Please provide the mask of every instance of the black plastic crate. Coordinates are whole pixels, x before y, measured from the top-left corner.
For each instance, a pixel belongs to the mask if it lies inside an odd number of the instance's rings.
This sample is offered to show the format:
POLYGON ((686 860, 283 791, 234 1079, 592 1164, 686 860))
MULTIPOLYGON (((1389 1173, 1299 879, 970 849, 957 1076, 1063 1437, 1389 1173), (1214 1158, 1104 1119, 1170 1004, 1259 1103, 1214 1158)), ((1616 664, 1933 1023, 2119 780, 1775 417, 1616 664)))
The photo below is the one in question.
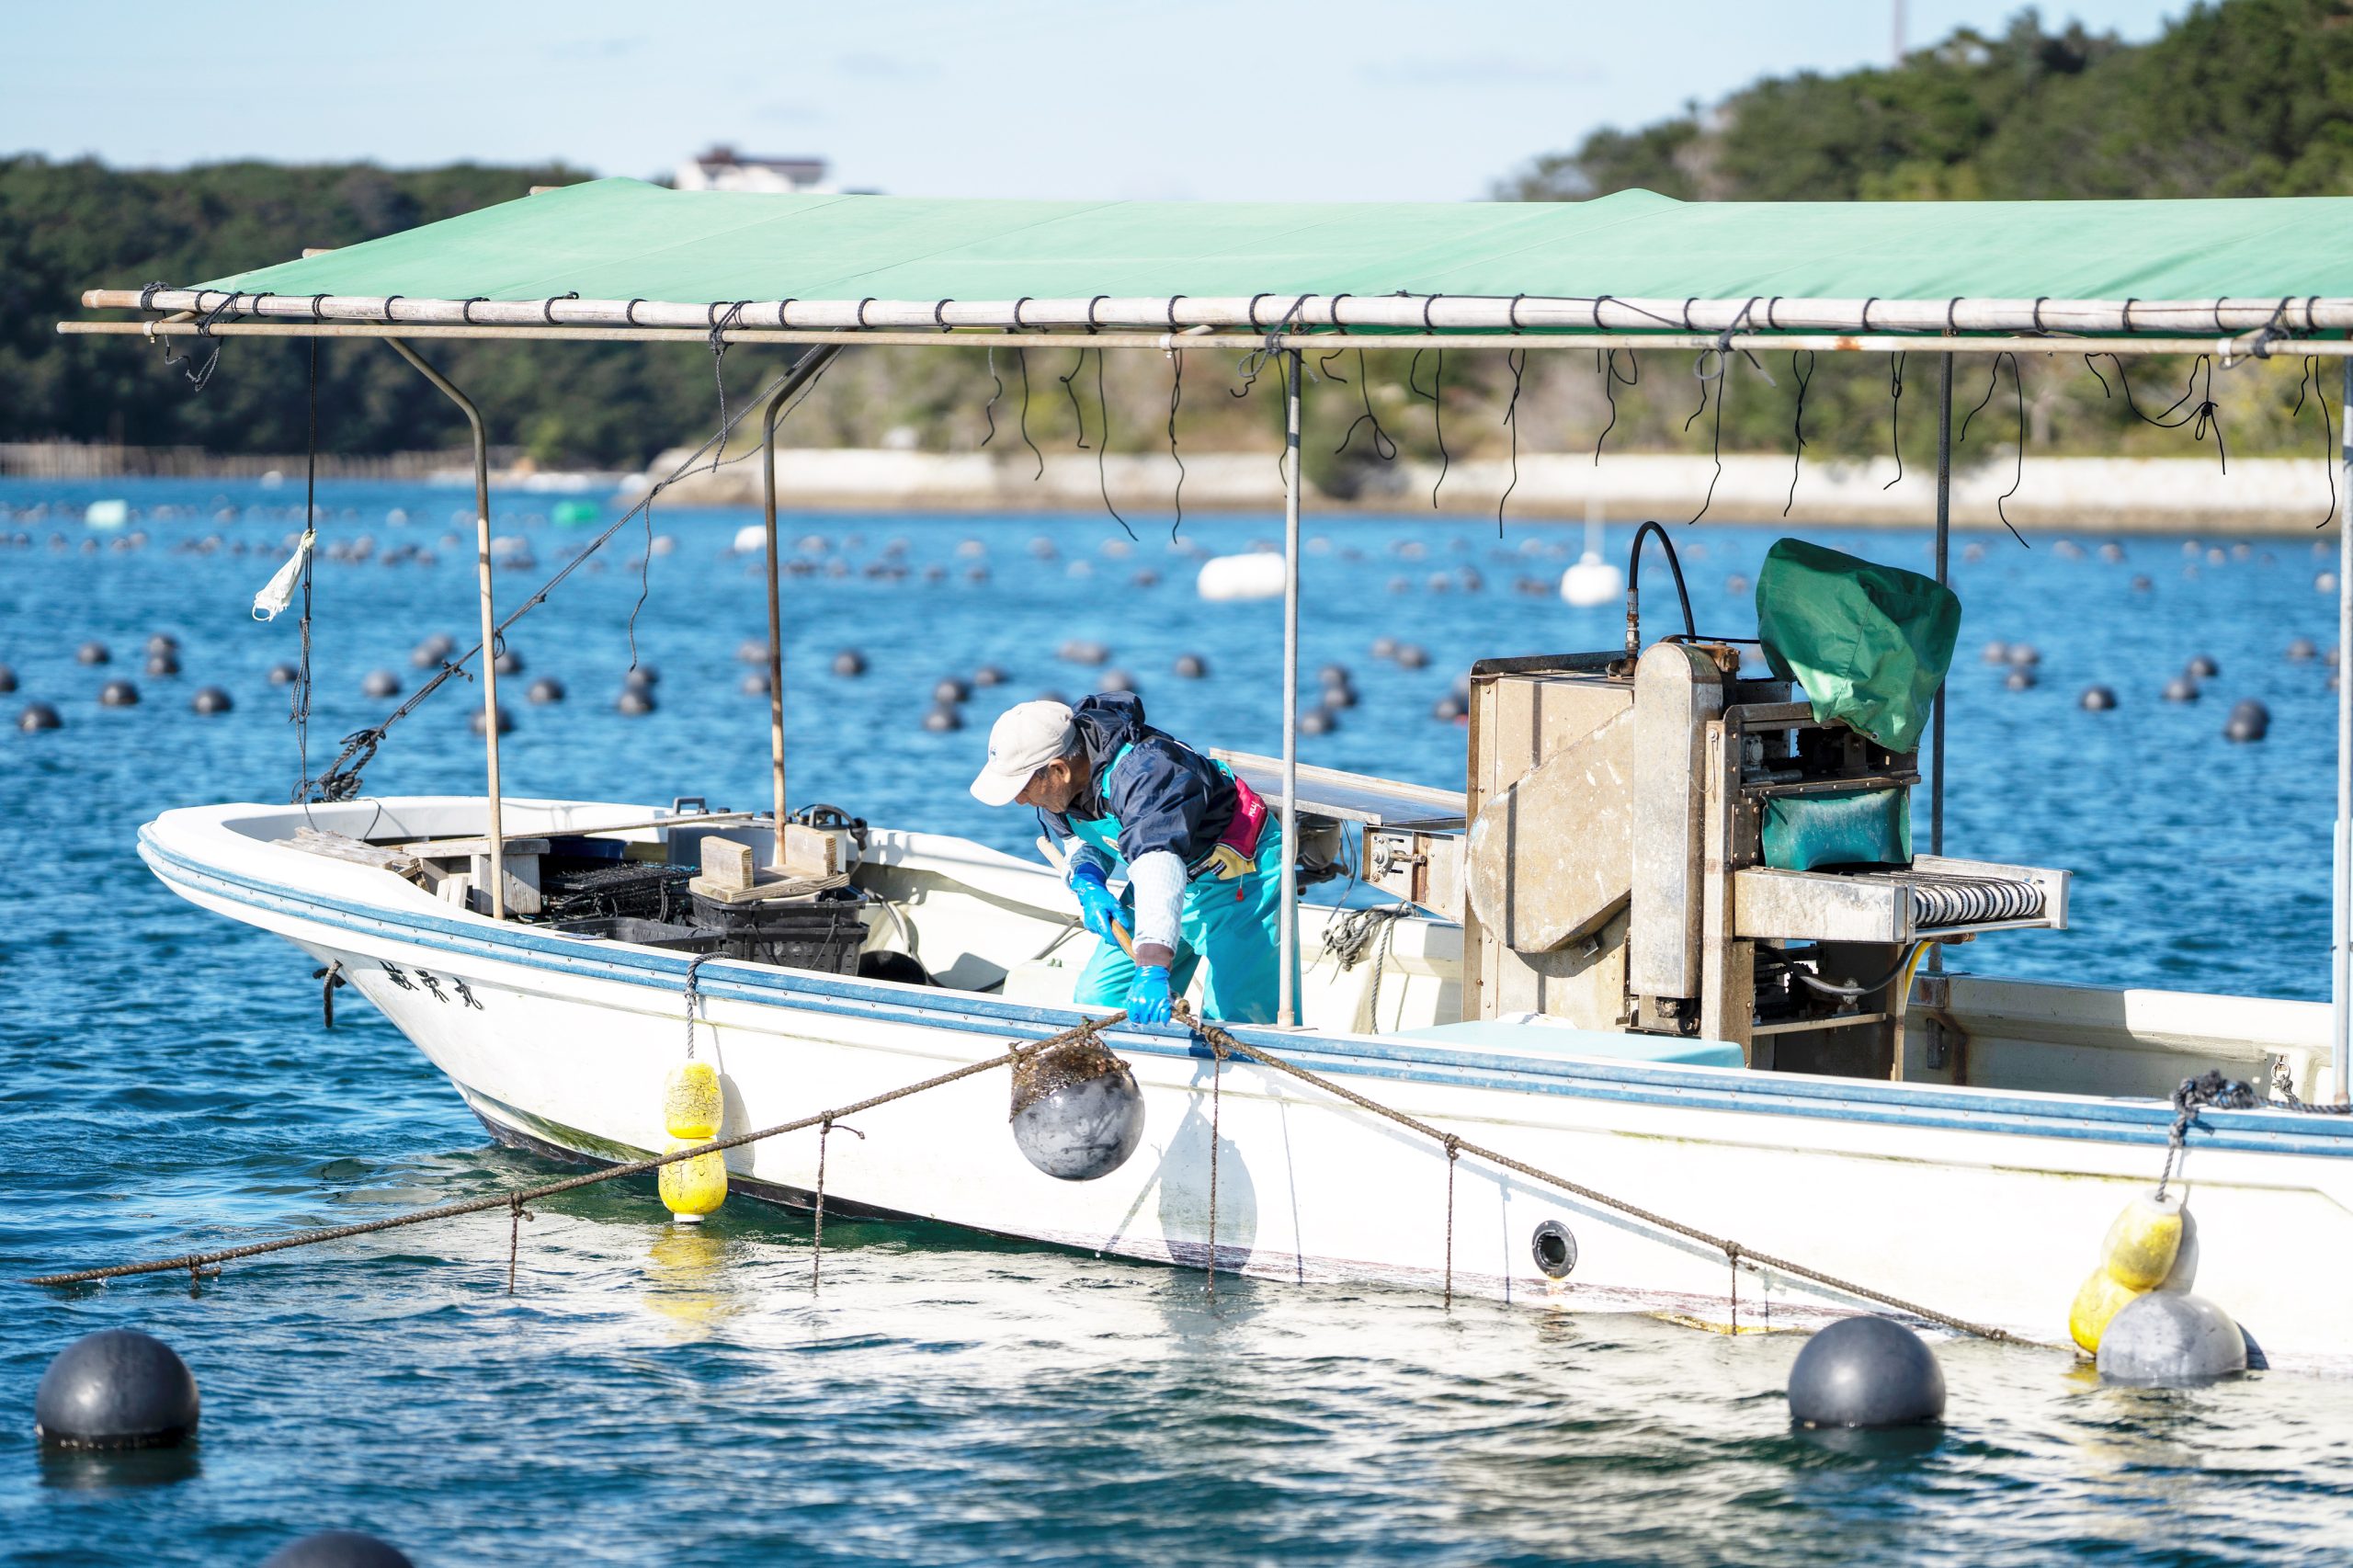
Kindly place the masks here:
POLYGON ((689 926, 623 915, 600 915, 556 922, 552 928, 562 933, 694 952, 719 951, 727 940, 723 933, 689 926))
POLYGON ((722 937, 725 954, 750 961, 838 974, 856 974, 858 955, 868 936, 862 916, 865 896, 855 889, 842 889, 804 901, 728 904, 697 893, 692 900, 697 926, 722 937))
POLYGON ((549 858, 541 863, 543 902, 550 917, 562 922, 596 916, 624 916, 667 923, 688 914, 692 906, 687 885, 695 869, 659 863, 598 861, 549 858))

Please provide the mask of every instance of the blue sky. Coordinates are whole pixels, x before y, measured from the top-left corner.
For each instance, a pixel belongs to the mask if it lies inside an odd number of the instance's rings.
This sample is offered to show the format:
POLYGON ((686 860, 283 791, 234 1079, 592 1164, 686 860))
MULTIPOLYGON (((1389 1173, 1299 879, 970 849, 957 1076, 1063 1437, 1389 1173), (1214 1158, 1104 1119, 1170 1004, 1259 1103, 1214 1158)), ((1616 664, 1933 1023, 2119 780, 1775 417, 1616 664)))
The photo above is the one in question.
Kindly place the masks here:
MULTIPOLYGON (((282 161, 369 159, 392 165, 559 159, 605 174, 655 175, 713 142, 760 153, 824 155, 845 184, 903 194, 1054 198, 1472 199, 1534 153, 1567 147, 1592 127, 1641 124, 1767 74, 1885 62, 1892 49, 1893 0, 1687 0, 1418 6, 1382 0, 1190 0, 1190 4, 996 0, 676 8, 596 0, 556 6, 420 1, 373 10, 312 5, 20 4, 6 6, 7 42, 0 53, 0 149, 156 167, 245 155, 282 161)), ((2183 7, 2133 0, 2087 0, 2043 10, 2142 40, 2183 7)), ((1907 33, 1915 48, 1963 24, 1995 29, 2017 5, 1908 0, 1907 33)))

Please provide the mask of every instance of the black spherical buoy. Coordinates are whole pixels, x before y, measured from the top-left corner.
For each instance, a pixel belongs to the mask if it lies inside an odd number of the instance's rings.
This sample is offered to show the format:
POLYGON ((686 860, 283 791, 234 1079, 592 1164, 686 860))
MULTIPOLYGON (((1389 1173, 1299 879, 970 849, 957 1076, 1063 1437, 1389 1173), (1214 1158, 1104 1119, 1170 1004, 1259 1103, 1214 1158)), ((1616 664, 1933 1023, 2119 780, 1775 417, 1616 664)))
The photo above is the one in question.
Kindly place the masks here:
POLYGON ((176 654, 181 647, 176 638, 167 632, 150 635, 145 641, 143 652, 151 657, 162 653, 176 654))
POLYGON ((1017 1146, 1032 1165, 1045 1174, 1065 1181, 1092 1181, 1118 1170, 1142 1142, 1146 1117, 1141 1090, 1126 1063, 1091 1037, 1084 1037, 1017 1062, 1014 1071, 1010 1124, 1017 1146))
POLYGON ((494 660, 493 667, 495 674, 502 676, 517 675, 524 672, 525 665, 520 654, 511 647, 499 653, 494 660))
POLYGON ((2012 667, 2005 677, 2004 684, 2006 689, 2018 692, 2030 689, 2038 684, 2038 678, 2030 665, 2019 665, 2012 667))
POLYGON ((2317 657, 2318 650, 2316 645, 2310 638, 2299 637, 2290 641, 2286 649, 2286 658, 2291 662, 2308 662, 2317 657))
POLYGON ((1320 684, 1327 687, 1349 685, 1352 675, 1346 666, 1336 664, 1327 664, 1320 667, 1317 677, 1320 684))
POLYGON ((327 1530, 305 1537, 278 1549, 264 1561, 262 1568, 415 1568, 411 1559, 392 1546, 373 1536, 352 1530, 327 1530))
POLYGON ((267 681, 274 686, 292 685, 300 677, 300 672, 293 664, 280 663, 271 666, 267 673, 267 681))
POLYGON ((972 673, 972 685, 977 686, 1002 686, 1014 677, 1006 673, 1003 665, 983 665, 972 673))
POLYGON ((2185 665, 2185 672, 2191 676, 2201 680, 2212 678, 2219 675, 2219 665, 2210 655, 2199 654, 2191 657, 2185 665))
POLYGON ((136 686, 126 680, 118 679, 106 682, 99 692, 98 700, 103 707, 116 708, 136 706, 140 700, 140 694, 136 686))
POLYGON ((739 683, 739 690, 743 695, 752 697, 763 697, 769 694, 770 688, 768 677, 766 672, 756 670, 745 673, 739 683))
POLYGON ((105 643, 94 641, 82 644, 76 651, 77 663, 93 665, 109 663, 112 655, 105 643))
POLYGON ((1461 696, 1449 692, 1434 703, 1431 710, 1433 719, 1451 722, 1462 720, 1468 712, 1467 704, 1461 696))
POLYGON ((544 676, 533 681, 527 693, 528 700, 535 705, 549 705, 562 702, 565 699, 566 690, 562 682, 552 677, 544 676))
POLYGON ((831 672, 837 676, 853 677, 862 676, 867 670, 867 663, 861 653, 854 649, 844 649, 835 654, 831 663, 831 672))
POLYGON ((960 703, 969 699, 972 692, 972 684, 961 678, 951 676, 943 678, 937 682, 932 692, 934 702, 944 705, 960 703))
MULTIPOLYGON (((496 710, 497 733, 504 734, 510 733, 514 727, 513 718, 502 705, 496 710)), ((472 733, 477 735, 484 734, 485 723, 483 710, 478 707, 472 710, 469 722, 472 733)))
POLYGON ((1323 707, 1333 710, 1354 708, 1359 704, 1359 695, 1352 684, 1342 683, 1324 685, 1320 695, 1323 707))
POLYGON ((2079 706, 2087 711, 2101 711, 2113 710, 2118 703, 2114 690, 2105 686, 2095 685, 2085 689, 2079 699, 2079 706))
POLYGON ((1427 666, 1429 661, 1427 653, 1416 643, 1401 642, 1395 650, 1393 656, 1400 667, 1407 669, 1419 669, 1427 666))
POLYGON ((949 733, 963 729, 963 721, 960 710, 950 704, 940 704, 928 710, 922 721, 924 730, 933 733, 949 733))
POLYGON ((656 710, 656 703, 651 692, 642 688, 624 687, 615 702, 615 710, 623 715, 634 717, 651 714, 656 710))
POLYGON ((2264 704, 2249 698, 2234 704, 2225 722, 2223 733, 2226 740, 2235 743, 2250 743, 2263 740, 2268 734, 2269 714, 2264 704))
POLYGON ((660 676, 657 668, 650 665, 641 664, 633 666, 624 673, 622 683, 625 689, 650 691, 659 684, 660 676))
POLYGON ((42 701, 29 702, 20 712, 16 725, 21 732, 31 733, 58 729, 62 724, 62 719, 57 710, 50 704, 42 701))
POLYGON ((1199 655, 1186 653, 1176 659, 1173 665, 1173 673, 1181 678, 1198 679, 1206 677, 1209 672, 1206 661, 1199 655))
POLYGON ((369 672, 361 682, 363 694, 369 698, 381 699, 397 695, 402 691, 402 680, 391 670, 381 668, 369 672))
POLYGON ((169 649, 151 652, 143 664, 144 672, 148 676, 160 677, 176 676, 180 672, 181 667, 176 653, 169 649))
POLYGON ((158 1339, 137 1330, 116 1328, 88 1334, 57 1355, 42 1376, 35 1396, 36 1434, 42 1442, 61 1447, 96 1449, 135 1449, 172 1446, 193 1435, 199 1424, 199 1400, 196 1381, 178 1355, 158 1339))
POLYGON ((1906 1426, 1939 1420, 1946 1405, 1946 1388, 1940 1368, 1930 1347, 1911 1329, 1881 1316, 1860 1315, 1841 1320, 1814 1335, 1800 1354, 1790 1370, 1787 1392, 1792 1423, 1821 1427, 1875 1427, 1906 1426))
POLYGON ((2131 579, 2130 587, 2134 593, 2147 593, 2153 590, 2153 580, 2145 574, 2136 574, 2131 579))
POLYGON ((1338 728, 1337 717, 1327 709, 1317 708, 1300 714, 1298 722, 1299 733, 1309 735, 1328 734, 1338 728))
POLYGON ((231 711, 233 706, 230 694, 219 686, 207 686, 199 689, 192 697, 190 706, 193 711, 201 715, 215 715, 231 711))
POLYGON ((2176 676, 2167 682, 2161 694, 2164 701, 2178 703, 2196 702, 2201 695, 2200 687, 2196 681, 2185 675, 2176 676))
POLYGON ((18 682, 13 668, 4 664, 0 664, 0 694, 11 693, 17 689, 18 682))

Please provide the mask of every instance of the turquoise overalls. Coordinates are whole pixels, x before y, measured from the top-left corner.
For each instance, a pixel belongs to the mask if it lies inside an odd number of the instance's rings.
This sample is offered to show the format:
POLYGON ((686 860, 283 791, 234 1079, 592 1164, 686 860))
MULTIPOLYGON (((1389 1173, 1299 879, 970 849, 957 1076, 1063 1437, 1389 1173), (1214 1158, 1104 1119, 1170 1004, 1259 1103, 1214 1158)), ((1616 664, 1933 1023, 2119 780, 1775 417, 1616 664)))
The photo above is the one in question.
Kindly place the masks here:
MULTIPOLYGON (((1196 862, 1179 906, 1178 943, 1170 972, 1171 992, 1182 997, 1201 963, 1209 965, 1199 1008, 1205 1017, 1230 1022, 1275 1023, 1279 991, 1282 841, 1279 819, 1269 814, 1248 868, 1196 862)), ((1073 1000, 1085 1006, 1117 1006, 1123 1003, 1134 977, 1134 960, 1114 942, 1100 941, 1078 977, 1073 1000)), ((1094 819, 1066 818, 1074 835, 1104 854, 1117 870, 1127 865, 1118 847, 1119 821, 1110 815, 1094 819)), ((1097 799, 1107 799, 1109 777, 1134 747, 1124 744, 1096 781, 1097 799)), ((1121 894, 1133 930, 1133 888, 1121 894)), ((1232 769, 1210 758, 1229 778, 1232 769)), ((1293 960, 1293 994, 1297 995, 1297 966, 1293 960)))

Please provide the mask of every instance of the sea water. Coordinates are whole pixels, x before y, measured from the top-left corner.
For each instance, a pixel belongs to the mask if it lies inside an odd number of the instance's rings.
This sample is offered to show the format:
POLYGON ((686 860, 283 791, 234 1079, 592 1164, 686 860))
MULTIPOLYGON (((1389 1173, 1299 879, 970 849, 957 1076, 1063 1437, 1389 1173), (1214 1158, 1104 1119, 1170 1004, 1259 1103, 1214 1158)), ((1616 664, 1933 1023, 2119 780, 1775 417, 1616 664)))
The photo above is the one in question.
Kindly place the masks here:
MULTIPOLYGON (((0 1283, 0 1557, 28 1563, 249 1563, 311 1529, 371 1528, 426 1564, 659 1562, 2200 1562, 2333 1559, 2353 1528, 2353 1403, 2342 1384, 2269 1374, 2193 1392, 2104 1390, 2063 1352, 1944 1342, 1948 1422, 1925 1437, 1793 1433, 1779 1392, 1801 1341, 1392 1292, 1222 1280, 926 1226, 829 1221, 822 1293, 812 1293, 807 1218, 739 1200, 698 1229, 670 1226, 645 1182, 598 1187, 535 1207, 509 1297, 504 1212, 236 1264, 192 1293, 184 1275, 60 1291, 0 1283), (50 1357, 81 1333, 141 1325, 176 1346, 203 1386, 202 1437, 189 1449, 108 1460, 44 1455, 31 1437, 32 1390, 50 1357)), ((0 483, 0 657, 18 676, 0 716, 49 700, 63 730, 0 733, 0 1278, 225 1244, 542 1180, 558 1167, 498 1148, 408 1044, 348 993, 329 1033, 302 954, 167 893, 136 858, 137 825, 179 804, 286 799, 303 766, 273 664, 298 658, 297 624, 247 615, 301 520, 300 487, 244 482, 0 483), (183 674, 143 676, 142 642, 176 635, 183 674), (83 508, 119 496, 130 521, 94 533, 83 508), (188 711, 199 685, 231 691, 230 715, 188 711), (138 707, 100 708, 106 678, 135 683, 138 707)), ((1950 689, 1947 852, 2075 870, 2073 931, 1995 936, 1952 955, 1971 972, 2314 999, 2325 995, 2334 699, 2325 660, 2289 661, 2293 639, 2330 645, 2335 614, 2311 540, 2126 540, 2126 559, 1968 532, 1953 542, 1965 622, 1950 689), (1987 641, 2032 642, 2040 684, 2014 692, 1979 654, 1987 641), (2200 653, 2221 665, 2197 705, 2161 703, 2165 681, 2200 653), (2242 697, 2268 707, 2268 740, 2226 744, 2223 715, 2242 697), (2115 688, 2114 711, 2078 709, 2091 684, 2115 688)), ((965 794, 995 711, 1043 690, 1078 697, 1113 667, 1133 676, 1154 722, 1199 744, 1279 749, 1280 606, 1200 602, 1193 556, 1277 539, 1275 518, 1140 519, 1135 542, 1097 516, 790 515, 785 547, 812 568, 786 582, 786 702, 794 800, 1025 851, 1035 824, 965 794), (926 731, 934 684, 987 663, 1012 676, 964 705, 961 732, 926 731), (1102 670, 1055 658, 1072 639, 1108 645, 1102 670), (827 673, 854 646, 866 676, 827 673)), ((764 806, 767 703, 740 691, 739 644, 766 637, 759 557, 730 549, 749 514, 665 508, 616 538, 511 632, 509 793, 764 806), (653 715, 615 712, 640 594, 634 652, 661 673, 653 715), (569 687, 558 707, 524 701, 542 674, 569 687)), ((1551 525, 1355 516, 1311 521, 1302 582, 1304 704, 1324 664, 1347 665, 1362 699, 1302 759, 1431 783, 1460 783, 1463 731, 1430 713, 1475 657, 1609 648, 1623 637, 1619 608, 1570 609, 1551 591, 1582 531, 1551 525), (1381 636, 1427 650, 1419 670, 1370 655, 1381 636)), ((335 483, 320 492, 326 559, 317 568, 309 769, 392 706, 359 688, 435 631, 471 642, 475 612, 470 497, 461 486, 335 483)), ((1700 632, 1748 635, 1756 564, 1780 531, 1925 571, 1927 536, 1787 526, 1677 529, 1700 632)), ((366 781, 382 794, 479 790, 478 687, 455 680, 391 733, 366 781)), ((552 495, 501 497, 496 529, 537 560, 495 574, 510 608, 597 532, 548 521, 552 495)), ((1680 629, 1669 577, 1655 557, 1644 568, 1646 631, 1680 629)))

